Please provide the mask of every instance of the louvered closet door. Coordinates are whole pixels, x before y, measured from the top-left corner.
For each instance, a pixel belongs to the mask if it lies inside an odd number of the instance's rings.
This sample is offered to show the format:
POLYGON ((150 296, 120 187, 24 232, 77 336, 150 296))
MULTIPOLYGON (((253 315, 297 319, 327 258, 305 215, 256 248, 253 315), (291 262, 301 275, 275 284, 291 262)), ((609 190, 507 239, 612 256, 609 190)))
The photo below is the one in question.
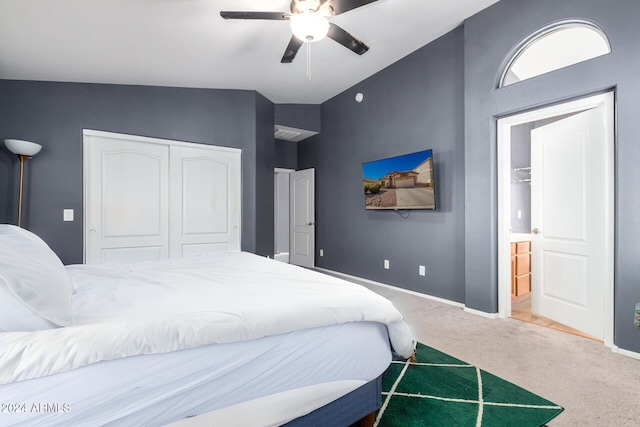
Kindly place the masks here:
POLYGON ((221 147, 199 148, 183 146, 171 146, 170 177, 171 186, 170 231, 170 258, 177 258, 204 253, 240 250, 241 188, 241 167, 239 150, 227 149, 221 147))
POLYGON ((131 262, 166 259, 169 254, 169 184, 168 180, 169 146, 152 144, 103 136, 85 134, 85 262, 89 264, 108 262, 131 262))

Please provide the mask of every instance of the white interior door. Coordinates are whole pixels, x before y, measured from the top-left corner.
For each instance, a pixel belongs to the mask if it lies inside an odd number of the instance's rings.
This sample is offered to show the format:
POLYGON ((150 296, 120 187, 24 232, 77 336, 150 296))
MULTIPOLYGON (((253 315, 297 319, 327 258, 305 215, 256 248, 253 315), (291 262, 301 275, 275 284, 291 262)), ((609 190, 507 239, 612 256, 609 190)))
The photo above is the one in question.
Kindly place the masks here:
POLYGON ((598 107, 566 118, 532 131, 532 298, 532 311, 601 339, 604 335, 604 316, 605 288, 610 279, 607 275, 607 205, 608 197, 606 185, 609 181, 604 163, 608 156, 603 107, 598 107))
POLYGON ((240 152, 206 147, 178 146, 170 146, 170 195, 171 199, 170 257, 177 258, 204 253, 240 250, 241 190, 241 165, 240 152))
POLYGON ((168 172, 169 147, 94 135, 85 136, 85 219, 85 262, 89 264, 108 262, 133 262, 137 261, 167 259, 169 251, 168 205, 169 201, 168 172))
POLYGON ((289 179, 290 187, 290 263, 310 268, 314 268, 315 262, 315 190, 314 168, 292 172, 289 179))

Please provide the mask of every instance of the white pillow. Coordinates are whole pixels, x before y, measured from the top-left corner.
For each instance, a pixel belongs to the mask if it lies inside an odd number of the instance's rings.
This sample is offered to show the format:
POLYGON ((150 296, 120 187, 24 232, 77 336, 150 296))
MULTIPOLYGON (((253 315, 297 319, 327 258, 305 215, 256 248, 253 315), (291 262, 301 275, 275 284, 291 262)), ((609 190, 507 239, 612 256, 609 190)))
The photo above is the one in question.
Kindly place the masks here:
POLYGON ((48 321, 60 326, 71 326, 71 296, 73 289, 71 280, 62 262, 43 240, 31 232, 15 226, 6 224, 0 224, 0 287, 6 286, 6 292, 0 293, 0 298, 6 299, 0 306, 12 305, 12 314, 5 314, 4 310, 0 311, 0 328, 7 330, 26 330, 28 329, 15 329, 25 325, 30 329, 40 323, 32 317, 28 316, 24 309, 29 309, 46 320, 42 325, 48 325, 48 321), (27 307, 20 307, 10 300, 12 295, 27 307), (16 314, 18 318, 11 317, 16 314))
POLYGON ((58 326, 53 323, 40 316, 30 309, 16 297, 8 287, 4 278, 0 278, 0 331, 10 332, 15 331, 31 331, 55 328, 58 326))

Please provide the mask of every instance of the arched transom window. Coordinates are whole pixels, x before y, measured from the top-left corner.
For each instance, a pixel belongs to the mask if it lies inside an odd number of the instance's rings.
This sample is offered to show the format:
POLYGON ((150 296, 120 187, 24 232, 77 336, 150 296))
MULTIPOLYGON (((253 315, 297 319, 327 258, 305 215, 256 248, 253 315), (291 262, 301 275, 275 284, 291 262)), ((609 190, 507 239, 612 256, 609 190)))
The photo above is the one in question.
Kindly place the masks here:
POLYGON ((499 88, 591 59, 612 52, 608 39, 600 28, 591 23, 583 21, 567 21, 561 23, 557 23, 544 28, 533 34, 524 41, 508 63, 499 82, 499 88))

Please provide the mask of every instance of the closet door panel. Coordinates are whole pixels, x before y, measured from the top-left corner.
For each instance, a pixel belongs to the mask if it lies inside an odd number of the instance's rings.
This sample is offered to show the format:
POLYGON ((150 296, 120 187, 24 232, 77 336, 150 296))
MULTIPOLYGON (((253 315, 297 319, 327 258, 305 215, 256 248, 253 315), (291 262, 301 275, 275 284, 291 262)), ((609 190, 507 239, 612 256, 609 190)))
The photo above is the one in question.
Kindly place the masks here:
POLYGON ((103 238, 132 237, 161 237, 166 220, 162 212, 162 206, 166 201, 166 182, 158 178, 164 173, 166 160, 163 156, 165 150, 150 150, 145 146, 143 151, 139 145, 122 150, 102 151, 102 172, 103 238), (158 153, 149 153, 149 151, 161 151, 158 153))
POLYGON ((175 258, 205 253, 235 250, 239 250, 240 204, 241 198, 240 152, 211 147, 199 148, 183 146, 172 146, 170 167, 171 179, 171 210, 170 257, 175 258))
POLYGON ((169 249, 168 205, 169 199, 168 166, 169 151, 167 146, 156 145, 99 136, 90 136, 85 139, 85 153, 88 159, 88 169, 86 173, 86 197, 85 201, 86 217, 85 227, 86 263, 91 264, 106 262, 135 262, 145 260, 167 259, 169 249))
POLYGON ((209 157, 206 152, 198 154, 194 157, 185 157, 181 158, 182 178, 182 227, 184 236, 192 236, 200 234, 212 234, 229 233, 229 213, 227 207, 230 196, 229 191, 230 165, 209 157))

